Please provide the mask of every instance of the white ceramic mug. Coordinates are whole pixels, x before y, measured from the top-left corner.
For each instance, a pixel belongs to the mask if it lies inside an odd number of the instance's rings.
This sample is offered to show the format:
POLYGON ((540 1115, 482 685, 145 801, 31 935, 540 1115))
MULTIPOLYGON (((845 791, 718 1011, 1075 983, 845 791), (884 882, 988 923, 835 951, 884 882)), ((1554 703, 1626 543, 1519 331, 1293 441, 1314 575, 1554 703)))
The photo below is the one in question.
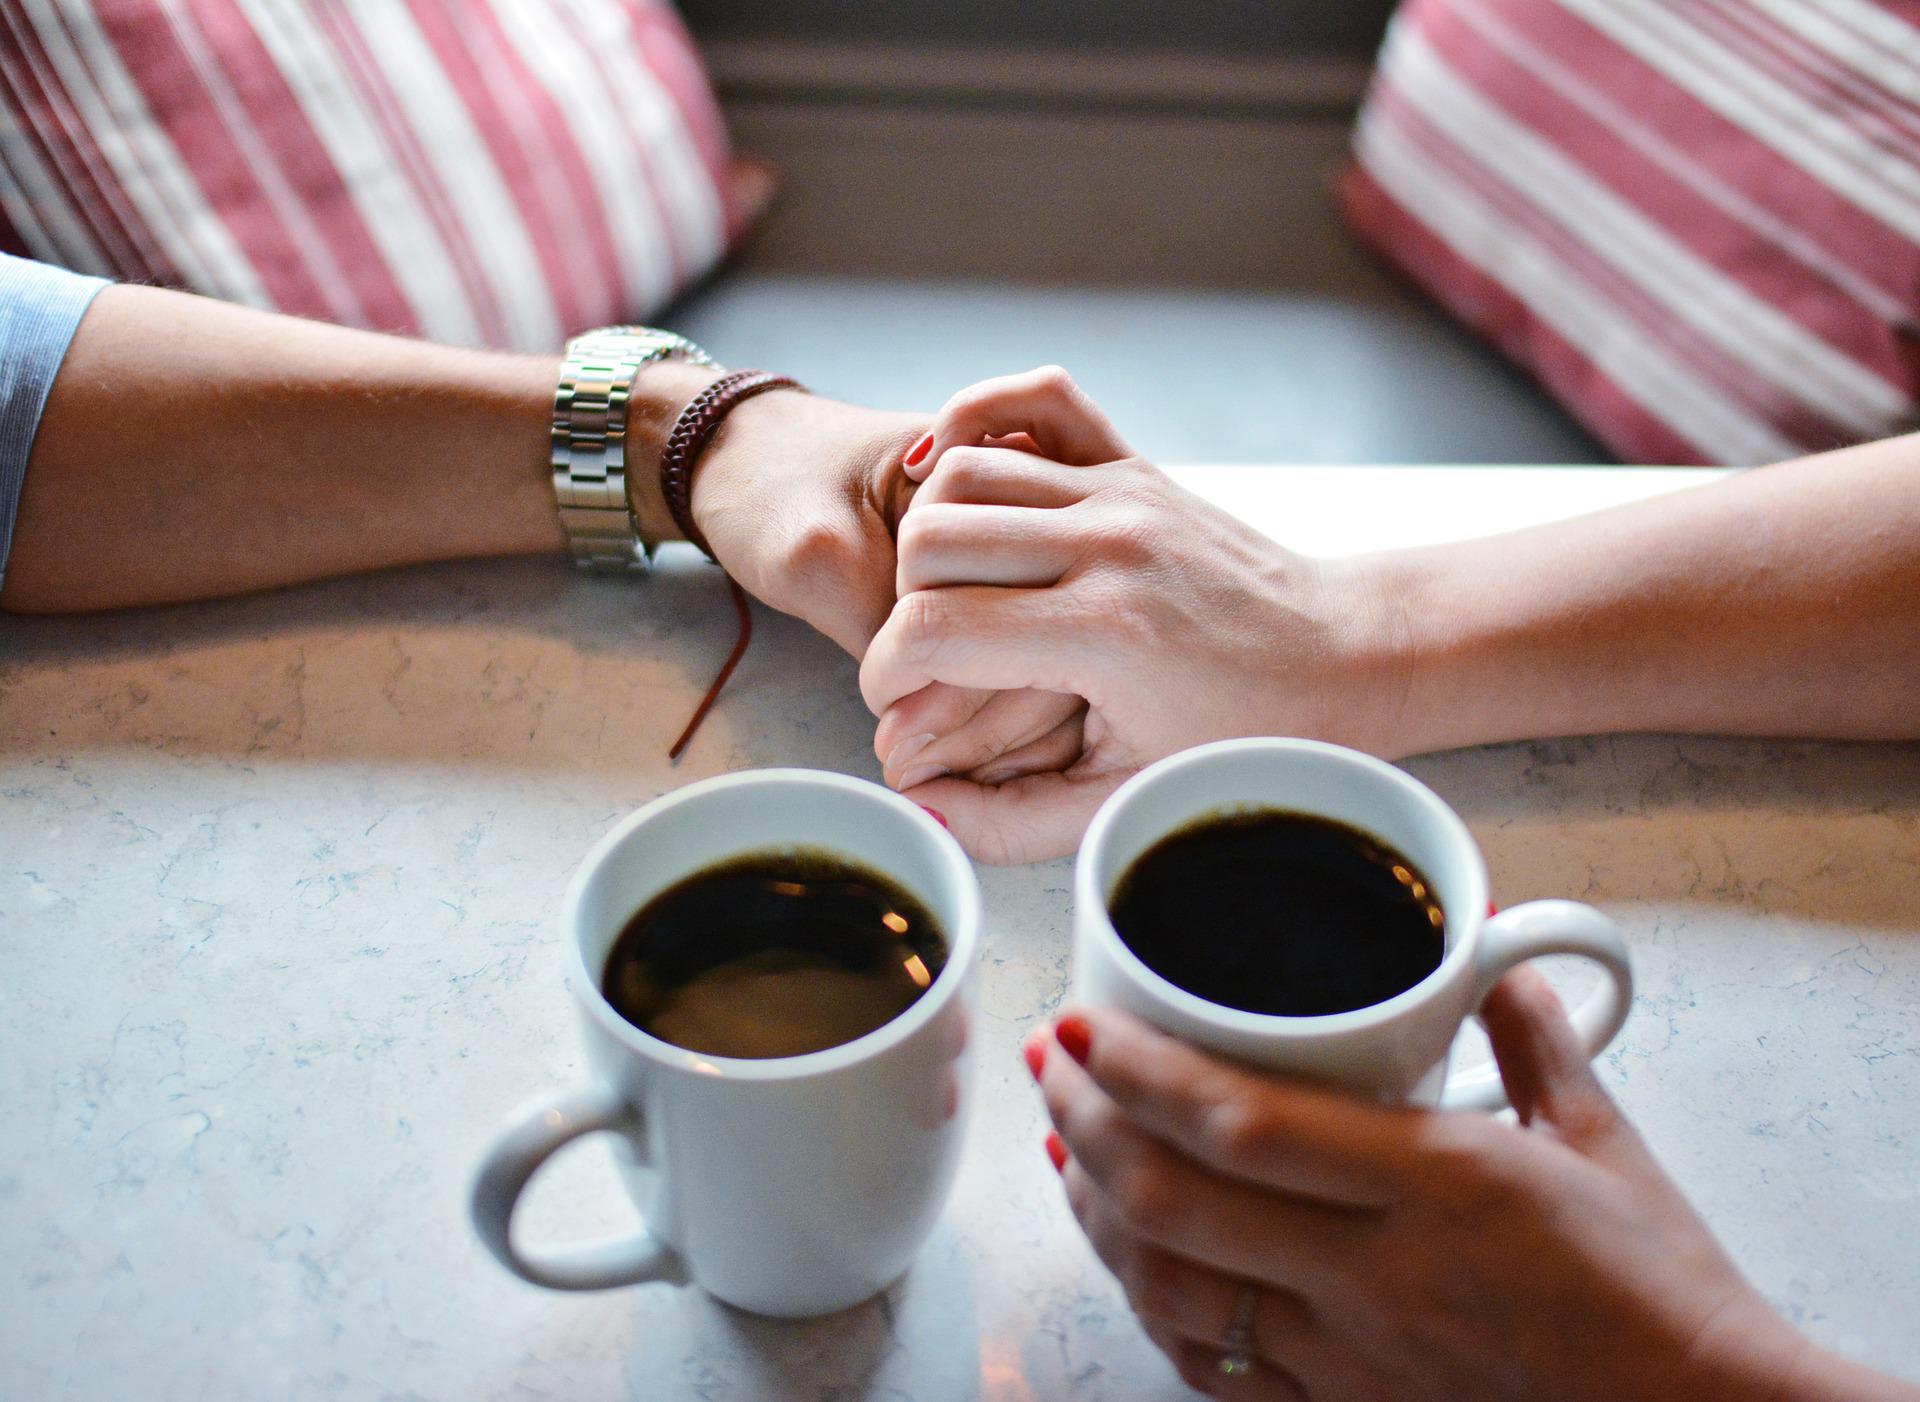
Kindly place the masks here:
POLYGON ((1588 1056, 1598 1054, 1620 1030, 1630 1009, 1632 980, 1628 951, 1614 924, 1588 905, 1556 900, 1531 902, 1490 916, 1486 862, 1463 821, 1431 790, 1393 765, 1343 747, 1303 740, 1258 738, 1217 742, 1178 753, 1143 770, 1110 796, 1094 818, 1080 846, 1075 873, 1075 991, 1082 1001, 1125 1009, 1178 1037, 1230 1057, 1392 1101, 1460 1108, 1500 1109, 1507 1101, 1491 1064, 1448 1081, 1448 1061, 1457 1033, 1502 975, 1528 959, 1555 954, 1581 955, 1598 963, 1607 975, 1570 1015, 1588 1056), (1276 808, 1333 819, 1374 835, 1412 860, 1433 885, 1445 917, 1445 951, 1438 967, 1418 984, 1379 1004, 1332 1015, 1297 1017, 1258 1014, 1211 1003, 1153 973, 1120 939, 1107 912, 1114 889, 1130 865, 1158 840, 1208 815, 1249 808, 1276 808))
POLYGON ((771 1316, 811 1316, 841 1310, 877 1293, 903 1272, 939 1216, 957 1164, 968 1097, 967 1006, 980 924, 979 890, 972 866, 955 840, 919 807, 878 785, 826 772, 762 769, 696 783, 648 805, 621 822, 591 851, 572 883, 565 905, 569 981, 584 1022, 589 1080, 525 1108, 490 1147, 473 1187, 471 1216, 483 1241, 508 1268, 533 1283, 560 1289, 596 1289, 654 1280, 693 1281, 729 1304, 771 1316), (718 861, 756 850, 801 847, 841 854, 894 879, 925 904, 948 939, 948 962, 924 993, 892 1022, 851 1042, 800 1056, 759 1060, 702 1055, 653 1038, 624 1019, 600 992, 604 959, 631 916, 662 890, 718 861), (570 1140, 602 1129, 614 1133, 627 1186, 643 1216, 643 1233, 599 1243, 533 1251, 515 1240, 510 1223, 521 1192, 544 1161, 570 1140))

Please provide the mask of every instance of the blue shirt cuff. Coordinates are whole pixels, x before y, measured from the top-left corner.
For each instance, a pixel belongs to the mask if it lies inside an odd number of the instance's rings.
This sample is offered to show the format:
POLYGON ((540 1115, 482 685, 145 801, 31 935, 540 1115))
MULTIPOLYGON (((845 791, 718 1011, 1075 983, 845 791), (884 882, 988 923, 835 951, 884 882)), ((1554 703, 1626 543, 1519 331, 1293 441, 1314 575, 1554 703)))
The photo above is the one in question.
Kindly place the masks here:
POLYGON ((0 253, 0 585, 4 576, 29 456, 49 392, 75 332, 90 303, 106 281, 0 253))

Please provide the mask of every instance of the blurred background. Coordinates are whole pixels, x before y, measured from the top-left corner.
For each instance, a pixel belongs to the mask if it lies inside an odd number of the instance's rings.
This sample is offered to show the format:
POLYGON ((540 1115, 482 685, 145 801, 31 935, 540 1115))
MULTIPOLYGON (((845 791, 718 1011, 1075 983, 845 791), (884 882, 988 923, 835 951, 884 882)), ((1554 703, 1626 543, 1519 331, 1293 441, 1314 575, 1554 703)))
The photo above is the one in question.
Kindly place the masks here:
POLYGON ((735 265, 673 310, 673 323, 731 360, 783 366, 826 394, 900 407, 929 407, 972 379, 1054 361, 1067 366, 1110 412, 1134 446, 1159 461, 1610 461, 1608 455, 1522 374, 1453 324, 1361 248, 1341 223, 1332 192, 1391 6, 1388 0, 1218 0, 1174 6, 1147 0, 984 0, 850 5, 829 0, 682 0, 741 151, 766 156, 782 171, 782 191, 735 265))
POLYGON ((1140 449, 1160 461, 1759 463, 1889 434, 1920 424, 1920 203, 1915 203, 1920 35, 1913 0, 1693 0, 1664 6, 1593 0, 947 0, 353 0, 274 0, 71 0, 59 7, 0 2, 0 248, 80 269, 383 330, 548 354, 572 331, 619 321, 662 321, 709 343, 725 361, 781 367, 828 395, 928 410, 969 381, 1056 361, 1074 372, 1140 449))

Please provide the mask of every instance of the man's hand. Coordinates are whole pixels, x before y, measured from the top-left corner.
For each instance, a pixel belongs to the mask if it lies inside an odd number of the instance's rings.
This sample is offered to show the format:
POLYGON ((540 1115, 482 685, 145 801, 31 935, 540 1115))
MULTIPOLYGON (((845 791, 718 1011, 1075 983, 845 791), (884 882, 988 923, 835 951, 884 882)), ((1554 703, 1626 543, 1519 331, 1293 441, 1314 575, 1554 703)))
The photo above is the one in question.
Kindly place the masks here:
POLYGON ((723 565, 750 592, 772 607, 803 618, 858 659, 894 604, 895 531, 913 491, 900 460, 924 427, 925 417, 867 409, 791 391, 773 391, 741 404, 724 421, 695 473, 692 503, 695 519, 723 565))
MULTIPOLYGON (((567 550, 552 492, 550 431, 558 357, 505 356, 344 329, 146 287, 105 289, 84 318, 53 388, 35 440, 5 583, 8 609, 56 612, 198 599, 425 561, 567 550), (97 412, 110 391, 115 412, 97 412)), ((693 512, 722 560, 743 584, 775 607, 797 613, 858 656, 894 601, 894 530, 912 488, 899 460, 925 427, 925 417, 863 409, 779 391, 742 404, 722 425, 695 472, 693 512)), ((636 375, 627 415, 630 503, 651 537, 674 534, 651 463, 683 406, 715 377, 712 369, 662 360, 636 375)))

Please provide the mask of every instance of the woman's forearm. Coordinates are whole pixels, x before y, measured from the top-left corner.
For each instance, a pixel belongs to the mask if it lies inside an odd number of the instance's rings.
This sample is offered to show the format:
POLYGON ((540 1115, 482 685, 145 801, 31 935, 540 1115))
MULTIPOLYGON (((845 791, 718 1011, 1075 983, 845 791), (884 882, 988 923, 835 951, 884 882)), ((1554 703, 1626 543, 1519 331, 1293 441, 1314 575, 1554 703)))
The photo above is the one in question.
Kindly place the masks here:
POLYGON ((1355 561, 1388 621, 1396 664, 1373 747, 1399 755, 1516 738, 1628 731, 1700 732, 1845 738, 1920 737, 1920 434, 1748 472, 1716 483, 1505 536, 1355 561))
MULTIPOLYGON (((548 436, 559 357, 506 356, 348 330, 155 289, 114 286, 100 294, 82 322, 53 387, 36 436, 0 602, 15 610, 68 611, 211 597, 367 569, 442 559, 564 550, 551 487, 548 436)), ((629 427, 640 460, 712 374, 684 364, 648 366, 636 382, 629 427)), ((635 474, 635 507, 654 539, 677 536, 650 476, 635 474)))

